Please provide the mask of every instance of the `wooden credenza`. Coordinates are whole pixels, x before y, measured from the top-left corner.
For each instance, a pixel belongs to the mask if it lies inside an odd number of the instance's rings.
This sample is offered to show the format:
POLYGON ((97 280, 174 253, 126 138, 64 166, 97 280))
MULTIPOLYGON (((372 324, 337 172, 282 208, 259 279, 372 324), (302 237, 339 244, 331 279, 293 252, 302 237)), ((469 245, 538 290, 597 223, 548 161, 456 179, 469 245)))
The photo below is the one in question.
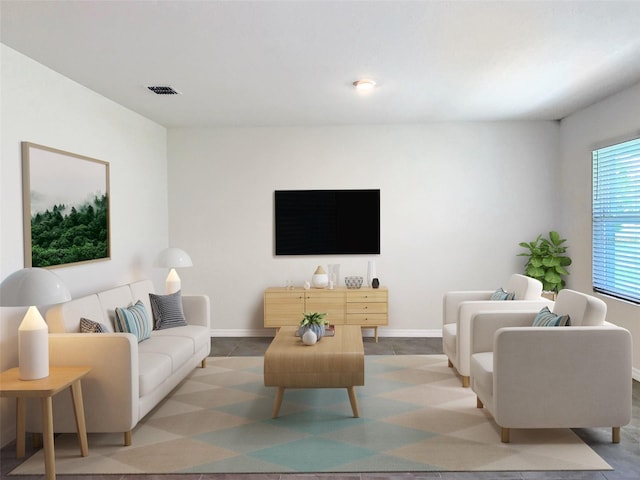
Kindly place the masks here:
POLYGON ((314 312, 327 313, 326 319, 331 325, 345 324, 358 325, 364 328, 374 328, 376 343, 378 340, 378 327, 388 325, 388 289, 384 287, 375 289, 371 288, 349 289, 345 287, 340 287, 333 289, 312 289, 295 288, 291 289, 274 287, 264 290, 264 326, 268 328, 278 328, 284 326, 298 326, 305 312, 314 312))

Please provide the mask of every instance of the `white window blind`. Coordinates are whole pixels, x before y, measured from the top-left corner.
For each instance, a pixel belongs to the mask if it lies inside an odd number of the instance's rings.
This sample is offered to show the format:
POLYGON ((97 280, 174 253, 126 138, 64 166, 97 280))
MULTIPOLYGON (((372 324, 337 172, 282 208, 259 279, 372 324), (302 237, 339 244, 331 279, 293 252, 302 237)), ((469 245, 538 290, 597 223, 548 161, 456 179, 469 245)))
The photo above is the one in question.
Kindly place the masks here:
POLYGON ((592 240, 592 257, 593 287, 595 291, 640 304, 640 138, 592 151, 593 167, 592 240))

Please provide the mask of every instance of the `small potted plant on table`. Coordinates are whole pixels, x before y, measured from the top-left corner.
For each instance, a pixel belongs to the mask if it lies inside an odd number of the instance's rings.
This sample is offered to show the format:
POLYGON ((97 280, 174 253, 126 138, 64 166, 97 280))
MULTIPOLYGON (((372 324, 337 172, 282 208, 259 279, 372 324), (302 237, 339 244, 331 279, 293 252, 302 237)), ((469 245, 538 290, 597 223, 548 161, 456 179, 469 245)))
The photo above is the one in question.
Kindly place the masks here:
POLYGON ((304 335, 308 330, 312 331, 315 335, 317 340, 321 339, 325 332, 325 327, 328 323, 325 319, 327 313, 322 313, 315 312, 311 313, 305 313, 299 327, 298 331, 298 335, 304 340, 304 335))

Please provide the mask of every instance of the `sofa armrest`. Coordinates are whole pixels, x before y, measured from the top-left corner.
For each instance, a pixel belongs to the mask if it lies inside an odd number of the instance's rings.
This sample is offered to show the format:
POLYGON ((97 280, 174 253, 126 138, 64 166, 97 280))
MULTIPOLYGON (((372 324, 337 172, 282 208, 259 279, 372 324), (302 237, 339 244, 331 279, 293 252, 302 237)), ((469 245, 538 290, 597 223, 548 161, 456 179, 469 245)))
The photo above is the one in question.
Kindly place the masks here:
POLYGON ((514 311, 478 311, 471 317, 470 328, 470 354, 493 351, 495 334, 499 329, 507 327, 530 327, 535 319, 537 312, 525 311, 520 312, 514 311))
MULTIPOLYGON (((138 345, 135 335, 125 333, 63 333, 49 335, 50 366, 89 366, 92 370, 81 380, 87 432, 128 432, 138 423, 138 408, 139 388, 138 345)), ((54 432, 75 432, 76 428, 71 401, 71 395, 61 394, 54 396, 54 432)), ((42 427, 39 407, 33 406, 27 416, 27 430, 33 432, 41 432, 42 427)))
POLYGON ((586 427, 618 427, 626 425, 631 419, 632 383, 631 335, 627 330, 619 327, 568 327, 503 328, 496 333, 493 360, 493 374, 496 423, 505 428, 586 427))
POLYGON ((458 316, 458 311, 460 303, 467 301, 479 301, 484 300, 489 301, 494 291, 451 291, 445 293, 443 297, 443 324, 456 323, 458 316))
POLYGON ((210 301, 208 295, 182 295, 183 310, 187 323, 191 325, 199 325, 210 329, 210 301))

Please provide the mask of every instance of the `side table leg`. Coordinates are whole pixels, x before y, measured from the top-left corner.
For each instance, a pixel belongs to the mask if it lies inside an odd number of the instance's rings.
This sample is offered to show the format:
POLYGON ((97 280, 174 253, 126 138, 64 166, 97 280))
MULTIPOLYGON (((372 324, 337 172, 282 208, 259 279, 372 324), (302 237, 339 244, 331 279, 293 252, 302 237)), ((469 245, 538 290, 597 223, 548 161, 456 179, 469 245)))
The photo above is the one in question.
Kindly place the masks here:
POLYGON ((355 389, 352 385, 351 387, 347 387, 347 389, 354 417, 359 419, 359 413, 357 397, 355 391, 355 389))
POLYGON ((72 383, 71 387, 75 418, 78 436, 80 444, 81 456, 85 457, 88 456, 88 445, 85 419, 81 386, 81 382, 79 379, 72 383))
POLYGON ((17 397, 16 400, 16 455, 17 459, 25 457, 26 427, 26 398, 22 397, 17 397))
POLYGON ((284 391, 284 387, 278 387, 275 398, 274 403, 272 417, 274 419, 278 417, 279 412, 283 398, 284 391))
POLYGON ((56 476, 55 469, 55 458, 54 447, 53 428, 52 405, 52 396, 41 398, 42 419, 43 425, 43 437, 45 461, 45 472, 47 480, 55 480, 56 476))

